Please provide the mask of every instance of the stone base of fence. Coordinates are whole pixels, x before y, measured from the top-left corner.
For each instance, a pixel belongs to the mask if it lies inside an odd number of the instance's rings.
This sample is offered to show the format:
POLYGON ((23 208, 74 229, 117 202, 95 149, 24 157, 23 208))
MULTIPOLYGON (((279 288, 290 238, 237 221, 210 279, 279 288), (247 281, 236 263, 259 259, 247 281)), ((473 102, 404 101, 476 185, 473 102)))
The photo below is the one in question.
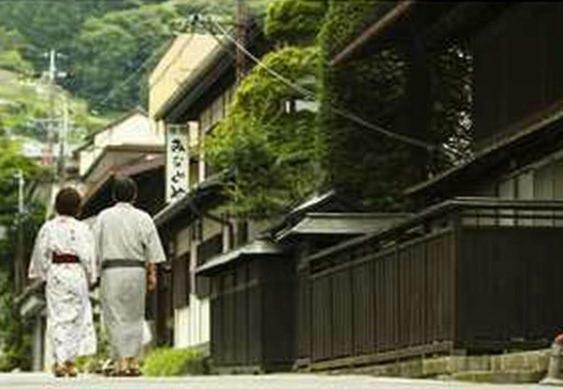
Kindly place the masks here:
POLYGON ((385 376, 411 378, 431 378, 447 380, 457 380, 477 382, 512 383, 520 383, 539 382, 547 373, 551 351, 546 349, 536 351, 516 352, 499 355, 484 355, 474 356, 454 355, 418 358, 368 366, 343 368, 330 370, 330 374, 365 374, 377 376, 385 376))

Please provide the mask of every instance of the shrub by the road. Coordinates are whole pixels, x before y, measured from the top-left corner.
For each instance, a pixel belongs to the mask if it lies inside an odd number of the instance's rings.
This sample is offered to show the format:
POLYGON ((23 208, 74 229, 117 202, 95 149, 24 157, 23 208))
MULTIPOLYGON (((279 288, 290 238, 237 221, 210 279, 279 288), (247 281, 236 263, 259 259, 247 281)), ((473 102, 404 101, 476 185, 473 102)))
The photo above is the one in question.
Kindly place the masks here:
POLYGON ((181 349, 165 348, 153 349, 146 357, 143 366, 143 372, 145 376, 170 376, 193 375, 201 375, 207 373, 206 360, 203 352, 188 348, 181 349))

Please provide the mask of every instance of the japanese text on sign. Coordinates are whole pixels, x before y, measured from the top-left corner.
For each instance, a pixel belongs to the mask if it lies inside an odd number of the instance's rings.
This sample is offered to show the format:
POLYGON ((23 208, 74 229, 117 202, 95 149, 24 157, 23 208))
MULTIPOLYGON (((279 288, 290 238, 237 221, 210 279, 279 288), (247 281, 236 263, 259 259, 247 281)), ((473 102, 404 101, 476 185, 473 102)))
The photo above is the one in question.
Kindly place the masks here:
POLYGON ((181 198, 187 194, 188 190, 188 172, 189 166, 188 143, 188 132, 186 126, 169 126, 167 129, 166 156, 167 161, 166 172, 166 194, 167 202, 172 202, 181 198))

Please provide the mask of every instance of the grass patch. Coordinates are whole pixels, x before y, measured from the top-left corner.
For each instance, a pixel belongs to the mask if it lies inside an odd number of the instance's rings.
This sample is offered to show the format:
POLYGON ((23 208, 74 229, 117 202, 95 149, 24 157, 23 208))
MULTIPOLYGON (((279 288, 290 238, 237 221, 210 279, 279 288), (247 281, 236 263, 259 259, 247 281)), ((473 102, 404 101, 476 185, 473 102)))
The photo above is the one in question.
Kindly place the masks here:
POLYGON ((195 375, 202 375, 208 373, 205 355, 200 351, 189 348, 180 349, 168 348, 159 348, 151 351, 146 357, 144 361, 143 372, 145 376, 172 376, 195 375))

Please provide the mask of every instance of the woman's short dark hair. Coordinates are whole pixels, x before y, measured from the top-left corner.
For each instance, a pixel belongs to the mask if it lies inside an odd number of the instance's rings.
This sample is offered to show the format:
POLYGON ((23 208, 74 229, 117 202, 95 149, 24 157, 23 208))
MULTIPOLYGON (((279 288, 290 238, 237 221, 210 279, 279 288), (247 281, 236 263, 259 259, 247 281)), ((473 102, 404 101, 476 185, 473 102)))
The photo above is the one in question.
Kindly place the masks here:
POLYGON ((55 202, 55 206, 56 212, 60 215, 70 216, 75 217, 79 214, 81 206, 81 196, 77 190, 71 187, 67 187, 62 189, 57 193, 55 202))
POLYGON ((113 189, 113 197, 115 201, 122 202, 132 202, 136 199, 137 193, 137 185, 134 180, 129 177, 125 176, 116 176, 114 180, 113 189))

